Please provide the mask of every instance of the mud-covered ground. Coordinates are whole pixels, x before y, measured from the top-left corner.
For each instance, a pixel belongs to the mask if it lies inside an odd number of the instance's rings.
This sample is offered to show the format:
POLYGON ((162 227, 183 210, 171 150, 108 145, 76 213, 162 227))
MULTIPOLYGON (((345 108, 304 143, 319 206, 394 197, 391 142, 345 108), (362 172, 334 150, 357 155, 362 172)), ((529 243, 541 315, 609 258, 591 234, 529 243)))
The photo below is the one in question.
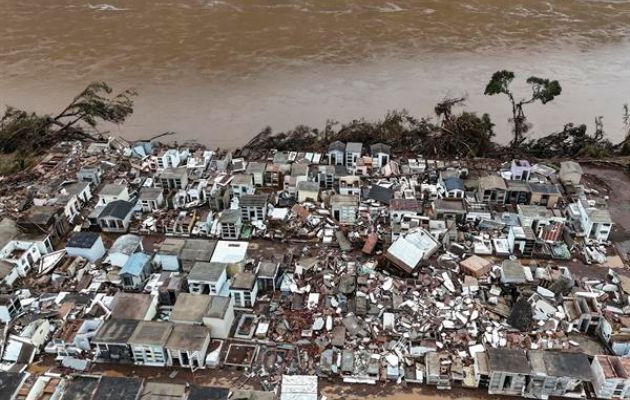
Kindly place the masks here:
POLYGON ((616 225, 611 236, 611 240, 615 242, 620 242, 630 239, 630 176, 627 169, 616 167, 607 167, 583 164, 584 179, 588 180, 591 183, 599 183, 604 191, 607 188, 609 197, 608 206, 612 218, 616 225))

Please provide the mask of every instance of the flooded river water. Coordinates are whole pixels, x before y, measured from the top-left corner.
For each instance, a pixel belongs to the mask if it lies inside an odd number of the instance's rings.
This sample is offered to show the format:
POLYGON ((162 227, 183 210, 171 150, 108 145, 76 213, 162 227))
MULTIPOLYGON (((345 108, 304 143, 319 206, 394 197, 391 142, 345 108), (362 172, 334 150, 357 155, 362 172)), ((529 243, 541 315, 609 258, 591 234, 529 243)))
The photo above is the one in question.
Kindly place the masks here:
MULTIPOLYGON (((214 146, 240 145, 268 124, 278 131, 301 123, 321 127, 329 117, 341 121, 362 117, 377 119, 389 109, 406 109, 419 116, 430 115, 434 104, 445 97, 468 94, 468 109, 490 112, 496 123, 499 140, 509 140, 507 99, 483 96, 482 91, 491 73, 498 69, 513 69, 522 81, 531 74, 559 79, 564 93, 551 104, 527 108, 534 135, 558 129, 568 120, 593 125, 593 118, 602 114, 607 132, 613 141, 622 138, 622 107, 630 97, 630 1, 607 0, 221 0, 0 0, 0 102, 52 113, 91 80, 105 80, 118 89, 133 87, 140 92, 134 116, 114 133, 133 139, 176 130, 179 140, 192 139, 214 146)), ((527 87, 517 87, 525 96, 527 87)))

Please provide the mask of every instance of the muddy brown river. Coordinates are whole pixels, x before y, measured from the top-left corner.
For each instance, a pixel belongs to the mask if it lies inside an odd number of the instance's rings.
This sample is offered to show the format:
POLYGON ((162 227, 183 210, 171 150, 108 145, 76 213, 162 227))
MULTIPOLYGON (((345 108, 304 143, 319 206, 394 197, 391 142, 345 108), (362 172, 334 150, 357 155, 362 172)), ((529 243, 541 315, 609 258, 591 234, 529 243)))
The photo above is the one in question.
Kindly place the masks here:
MULTIPOLYGON (((111 131, 131 139, 146 137, 166 131, 177 131, 179 140, 193 139, 215 147, 241 145, 268 124, 278 131, 302 123, 321 128, 328 118, 344 121, 360 117, 377 119, 390 109, 406 109, 418 116, 430 115, 434 104, 445 97, 468 95, 468 110, 489 111, 496 123, 498 139, 509 140, 507 99, 483 97, 483 88, 492 72, 504 68, 514 70, 522 81, 531 74, 559 79, 565 91, 556 101, 545 106, 534 105, 526 110, 535 135, 558 129, 568 120, 592 125, 595 116, 604 116, 605 130, 613 141, 623 137, 622 105, 630 100, 630 1, 606 0, 263 0, 0 0, 0 103, 52 113, 91 80, 105 80, 118 89, 133 87, 140 92, 134 116, 124 125, 111 131)), ((525 95, 527 86, 517 85, 516 89, 525 95)))

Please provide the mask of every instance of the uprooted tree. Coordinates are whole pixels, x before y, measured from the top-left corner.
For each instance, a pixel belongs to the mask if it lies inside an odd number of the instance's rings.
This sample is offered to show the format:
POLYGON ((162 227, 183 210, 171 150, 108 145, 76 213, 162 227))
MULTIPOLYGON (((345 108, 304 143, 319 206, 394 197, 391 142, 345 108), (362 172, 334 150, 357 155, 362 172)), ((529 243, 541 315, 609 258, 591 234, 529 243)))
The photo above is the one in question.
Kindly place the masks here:
POLYGON ((482 157, 497 154, 498 147, 493 141, 495 134, 493 130, 494 126, 488 113, 484 113, 480 118, 476 113, 464 111, 458 114, 453 112, 453 106, 464 106, 465 100, 464 96, 459 98, 447 98, 436 105, 434 109, 439 121, 434 130, 425 140, 425 153, 440 157, 447 155, 462 157, 482 157))
POLYGON ((0 154, 19 153, 17 168, 21 169, 25 168, 24 161, 28 155, 35 155, 59 142, 67 140, 103 140, 102 134, 95 128, 102 122, 117 124, 124 122, 133 112, 133 97, 137 94, 132 90, 127 90, 112 96, 112 88, 103 82, 94 82, 89 85, 76 96, 62 111, 55 115, 42 115, 8 106, 0 119, 0 154))
POLYGON ((523 142, 526 134, 529 129, 523 109, 525 105, 540 101, 543 105, 549 102, 562 93, 562 89, 558 81, 533 76, 528 78, 526 82, 531 86, 532 92, 531 97, 516 100, 515 96, 509 87, 516 76, 512 71, 502 70, 494 73, 486 86, 484 94, 488 95, 505 94, 508 98, 512 107, 513 139, 511 143, 511 148, 518 148, 523 142))

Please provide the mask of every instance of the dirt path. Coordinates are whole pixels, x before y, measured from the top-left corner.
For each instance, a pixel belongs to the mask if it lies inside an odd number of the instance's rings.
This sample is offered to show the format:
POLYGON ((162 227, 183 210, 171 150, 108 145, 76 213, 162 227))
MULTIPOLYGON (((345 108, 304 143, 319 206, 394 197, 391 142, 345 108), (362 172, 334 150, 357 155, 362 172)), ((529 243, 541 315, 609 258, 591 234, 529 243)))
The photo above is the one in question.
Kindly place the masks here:
MULTIPOLYGON (((346 384, 336 379, 331 380, 319 379, 320 394, 326 396, 328 400, 361 400, 365 399, 402 400, 416 400, 420 399, 433 400, 448 400, 509 399, 503 396, 488 395, 485 389, 472 389, 454 388, 450 390, 439 390, 431 386, 411 384, 398 384, 392 381, 380 382, 376 385, 346 384)), ((195 372, 179 368, 144 367, 126 364, 94 364, 86 373, 110 376, 140 377, 149 381, 166 382, 185 385, 190 384, 238 389, 255 390, 265 390, 258 384, 259 379, 253 379, 245 380, 243 371, 230 368, 225 368, 214 370, 199 370, 195 372), (175 377, 169 376, 176 371, 175 377)), ((39 363, 32 364, 29 368, 29 372, 39 374, 49 371, 57 373, 70 373, 70 370, 61 370, 52 357, 45 356, 39 363)))

